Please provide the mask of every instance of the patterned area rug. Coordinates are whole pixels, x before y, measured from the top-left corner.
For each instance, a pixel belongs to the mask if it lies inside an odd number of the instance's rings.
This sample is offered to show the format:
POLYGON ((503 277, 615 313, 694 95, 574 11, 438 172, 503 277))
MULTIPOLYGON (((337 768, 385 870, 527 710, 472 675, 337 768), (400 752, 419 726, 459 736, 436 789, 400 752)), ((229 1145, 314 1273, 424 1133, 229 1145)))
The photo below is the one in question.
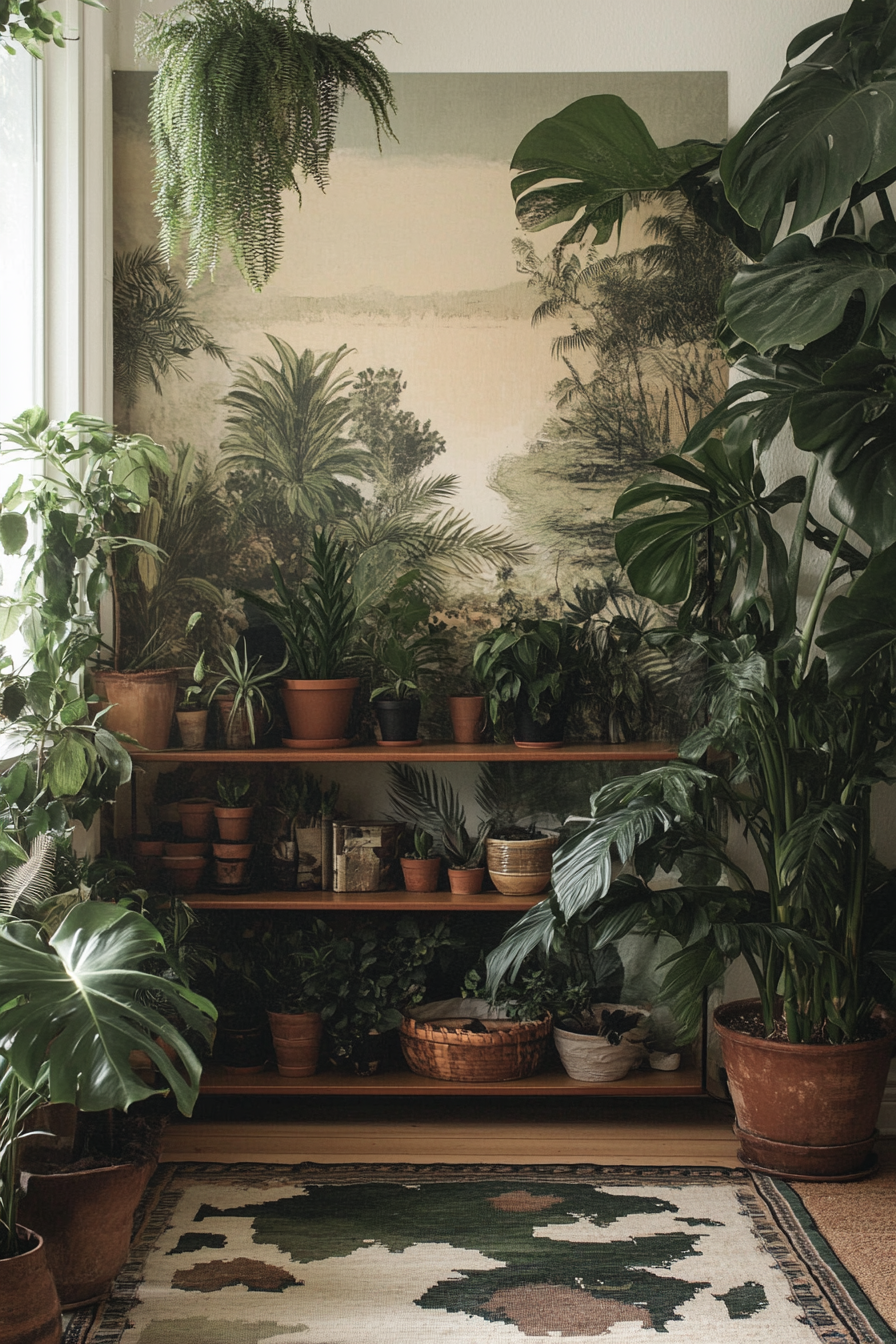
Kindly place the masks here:
POLYGON ((83 1311, 68 1326, 64 1344, 403 1344, 531 1344, 661 1340, 699 1344, 896 1344, 896 1339, 818 1233, 799 1198, 785 1183, 737 1170, 568 1166, 280 1166, 183 1164, 161 1167, 148 1192, 142 1231, 110 1301, 95 1316, 83 1311))

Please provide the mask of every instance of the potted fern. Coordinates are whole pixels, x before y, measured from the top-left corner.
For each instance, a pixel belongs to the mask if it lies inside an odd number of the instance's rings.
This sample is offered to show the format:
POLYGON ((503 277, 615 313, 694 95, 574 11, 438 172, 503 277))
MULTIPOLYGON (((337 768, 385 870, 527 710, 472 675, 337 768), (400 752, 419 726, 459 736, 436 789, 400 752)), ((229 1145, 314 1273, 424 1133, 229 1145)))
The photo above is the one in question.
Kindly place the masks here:
POLYGON ((446 780, 437 780, 431 772, 394 762, 390 767, 390 802, 407 818, 438 833, 447 864, 450 891, 460 894, 476 894, 481 890, 485 872, 484 858, 486 842, 492 827, 491 819, 487 818, 481 822, 474 836, 468 831, 465 809, 452 785, 446 780))
POLYGON ((346 90, 352 89, 370 108, 377 135, 391 132, 389 113, 395 109, 389 76, 369 45, 384 35, 371 29, 349 40, 315 30, 308 0, 304 4, 306 24, 299 18, 295 0, 276 8, 260 0, 185 0, 159 16, 143 16, 137 48, 159 62, 150 102, 150 127, 157 166, 155 209, 160 221, 161 251, 167 261, 177 252, 182 231, 190 231, 186 282, 191 285, 207 269, 214 271, 222 243, 226 243, 241 274, 253 289, 260 290, 275 269, 283 250, 282 197, 286 190, 301 196, 295 173, 325 188, 339 110, 346 90))
POLYGON ((866 1174, 893 1043, 877 1013, 896 977, 895 877, 875 861, 871 841, 871 787, 891 780, 896 737, 896 512, 892 504, 892 437, 896 419, 896 362, 891 327, 894 223, 887 189, 896 182, 896 79, 888 61, 896 4, 854 1, 847 12, 817 23, 792 40, 783 77, 726 147, 697 142, 659 149, 633 111, 615 97, 585 99, 529 132, 514 158, 519 217, 528 228, 574 220, 562 242, 579 241, 592 226, 605 239, 640 191, 676 190, 749 256, 723 296, 721 336, 741 375, 718 408, 691 430, 681 453, 657 460, 654 476, 624 491, 616 513, 659 509, 628 523, 617 536, 617 553, 637 593, 682 607, 678 624, 660 636, 703 657, 706 675, 680 761, 604 786, 591 799, 591 816, 554 856, 554 897, 529 911, 490 958, 491 976, 513 973, 532 946, 550 945, 568 919, 587 915, 600 941, 637 929, 675 936, 681 948, 667 963, 666 993, 677 1006, 685 1040, 699 1024, 699 991, 715 983, 733 959, 743 955, 756 983, 757 1000, 726 1005, 716 1012, 744 1157, 762 1170, 835 1179, 866 1174), (803 470, 778 486, 767 485, 764 458, 786 424, 792 431, 803 470), (726 844, 726 818, 750 836, 759 870, 737 863, 726 844), (650 886, 653 876, 678 866, 680 886, 650 886), (782 535, 772 519, 789 507, 793 532, 782 535), (613 877, 613 858, 632 864, 632 871, 613 877), (817 221, 817 241, 798 231, 817 221))

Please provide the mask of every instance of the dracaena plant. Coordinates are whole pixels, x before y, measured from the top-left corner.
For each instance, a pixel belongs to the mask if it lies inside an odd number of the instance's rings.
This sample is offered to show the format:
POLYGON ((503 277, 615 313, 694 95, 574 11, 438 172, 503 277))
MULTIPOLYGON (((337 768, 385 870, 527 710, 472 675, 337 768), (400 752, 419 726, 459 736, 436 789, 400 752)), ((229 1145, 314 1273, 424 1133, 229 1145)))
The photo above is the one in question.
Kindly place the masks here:
POLYGON ((587 98, 531 131, 514 158, 518 214, 527 228, 573 220, 562 245, 575 244, 592 230, 606 240, 641 191, 680 191, 749 257, 723 296, 720 328, 729 356, 743 377, 687 438, 680 453, 659 458, 653 476, 623 492, 616 515, 639 514, 617 534, 617 554, 638 594, 681 606, 677 625, 654 636, 700 657, 706 674, 680 761, 603 787, 591 798, 591 814, 554 856, 554 894, 515 925, 489 962, 492 978, 515 970, 531 947, 550 944, 569 919, 587 914, 600 942, 636 929, 675 935, 682 947, 669 961, 665 992, 677 1003, 684 1038, 697 1027, 700 992, 743 954, 755 980, 768 1035, 778 1030, 793 1042, 857 1040, 871 1032, 870 1017, 896 977, 896 881, 873 858, 870 815, 872 787, 896 776, 896 457, 896 225, 887 192, 896 180, 896 2, 856 0, 846 13, 815 24, 792 41, 783 77, 725 148, 699 142, 658 149, 635 113, 617 98, 587 98), (774 488, 767 485, 768 453, 787 424, 802 458, 800 472, 774 488), (725 846, 728 826, 745 831, 760 862, 740 867, 725 846), (678 887, 651 887, 654 876, 678 867, 678 887), (614 880, 610 862, 617 856, 632 869, 614 880), (817 242, 797 231, 817 222, 817 242))
POLYGON ((45 412, 35 407, 0 428, 5 464, 19 471, 0 500, 0 541, 6 554, 21 557, 21 576, 0 594, 0 639, 8 646, 0 661, 0 687, 11 768, 0 780, 0 859, 23 858, 22 843, 44 830, 63 838, 73 818, 88 824, 98 807, 130 776, 130 757, 100 718, 89 719, 83 676, 84 666, 100 646, 99 605, 108 588, 115 555, 134 546, 156 559, 161 555, 151 543, 127 536, 127 521, 148 503, 151 473, 169 469, 166 451, 144 435, 122 437, 101 420, 77 414, 62 421, 51 421, 45 412))

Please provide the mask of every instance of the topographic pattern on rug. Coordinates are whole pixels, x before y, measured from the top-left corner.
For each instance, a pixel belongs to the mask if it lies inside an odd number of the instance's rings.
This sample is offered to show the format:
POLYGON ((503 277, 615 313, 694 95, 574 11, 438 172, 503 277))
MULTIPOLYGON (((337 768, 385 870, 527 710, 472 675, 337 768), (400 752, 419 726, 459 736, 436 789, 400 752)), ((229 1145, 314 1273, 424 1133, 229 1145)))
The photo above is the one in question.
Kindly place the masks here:
POLYGON ((661 1168, 389 1166, 341 1167, 189 1164, 159 1169, 141 1239, 110 1300, 91 1327, 83 1314, 70 1324, 65 1344, 170 1344, 424 1344, 495 1344, 667 1339, 699 1344, 896 1344, 896 1340, 815 1230, 797 1196, 783 1183, 735 1170, 661 1168))

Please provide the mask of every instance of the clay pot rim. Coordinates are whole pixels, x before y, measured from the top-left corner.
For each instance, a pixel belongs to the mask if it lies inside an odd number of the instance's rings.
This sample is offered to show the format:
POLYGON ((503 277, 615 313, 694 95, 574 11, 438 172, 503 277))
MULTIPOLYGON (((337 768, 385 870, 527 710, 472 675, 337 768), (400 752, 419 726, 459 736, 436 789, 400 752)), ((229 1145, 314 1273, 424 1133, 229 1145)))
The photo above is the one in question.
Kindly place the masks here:
POLYGON ((212 846, 214 857, 224 862, 233 861, 241 861, 250 857, 255 846, 255 842, 227 841, 215 841, 212 846))
POLYGON ((171 681, 177 682, 178 673, 177 669, 167 668, 163 669, 150 669, 139 671, 108 671, 103 674, 104 681, 108 682, 110 678, 121 682, 134 681, 158 681, 162 682, 171 681))
POLYGON ((357 688, 360 684, 360 677, 346 677, 344 678, 319 679, 285 678, 281 681, 281 689, 300 691, 306 690, 313 691, 329 689, 342 689, 357 688))
POLYGON ((204 867, 207 861, 207 855, 191 856, 163 855, 162 860, 163 865, 173 867, 204 867))
POLYGON ((233 807, 229 807, 222 805, 214 805, 214 813, 216 817, 222 816, 225 818, 230 817, 234 819, 240 819, 253 814, 256 806, 253 804, 247 806, 233 807))
POLYGON ((727 1025, 722 1018, 725 1012, 740 1012, 757 1008, 760 1002, 758 998, 728 1001, 713 1011, 713 1023, 720 1035, 726 1034, 747 1048, 756 1048, 774 1053, 785 1053, 796 1058, 796 1052, 801 1052, 807 1057, 818 1057, 820 1051, 831 1050, 858 1053, 862 1051, 875 1052, 881 1048, 882 1043, 888 1043, 892 1050, 894 1043, 893 1033, 885 1032, 871 1039, 837 1044, 828 1042, 802 1043, 770 1040, 763 1037, 757 1037, 727 1025))

